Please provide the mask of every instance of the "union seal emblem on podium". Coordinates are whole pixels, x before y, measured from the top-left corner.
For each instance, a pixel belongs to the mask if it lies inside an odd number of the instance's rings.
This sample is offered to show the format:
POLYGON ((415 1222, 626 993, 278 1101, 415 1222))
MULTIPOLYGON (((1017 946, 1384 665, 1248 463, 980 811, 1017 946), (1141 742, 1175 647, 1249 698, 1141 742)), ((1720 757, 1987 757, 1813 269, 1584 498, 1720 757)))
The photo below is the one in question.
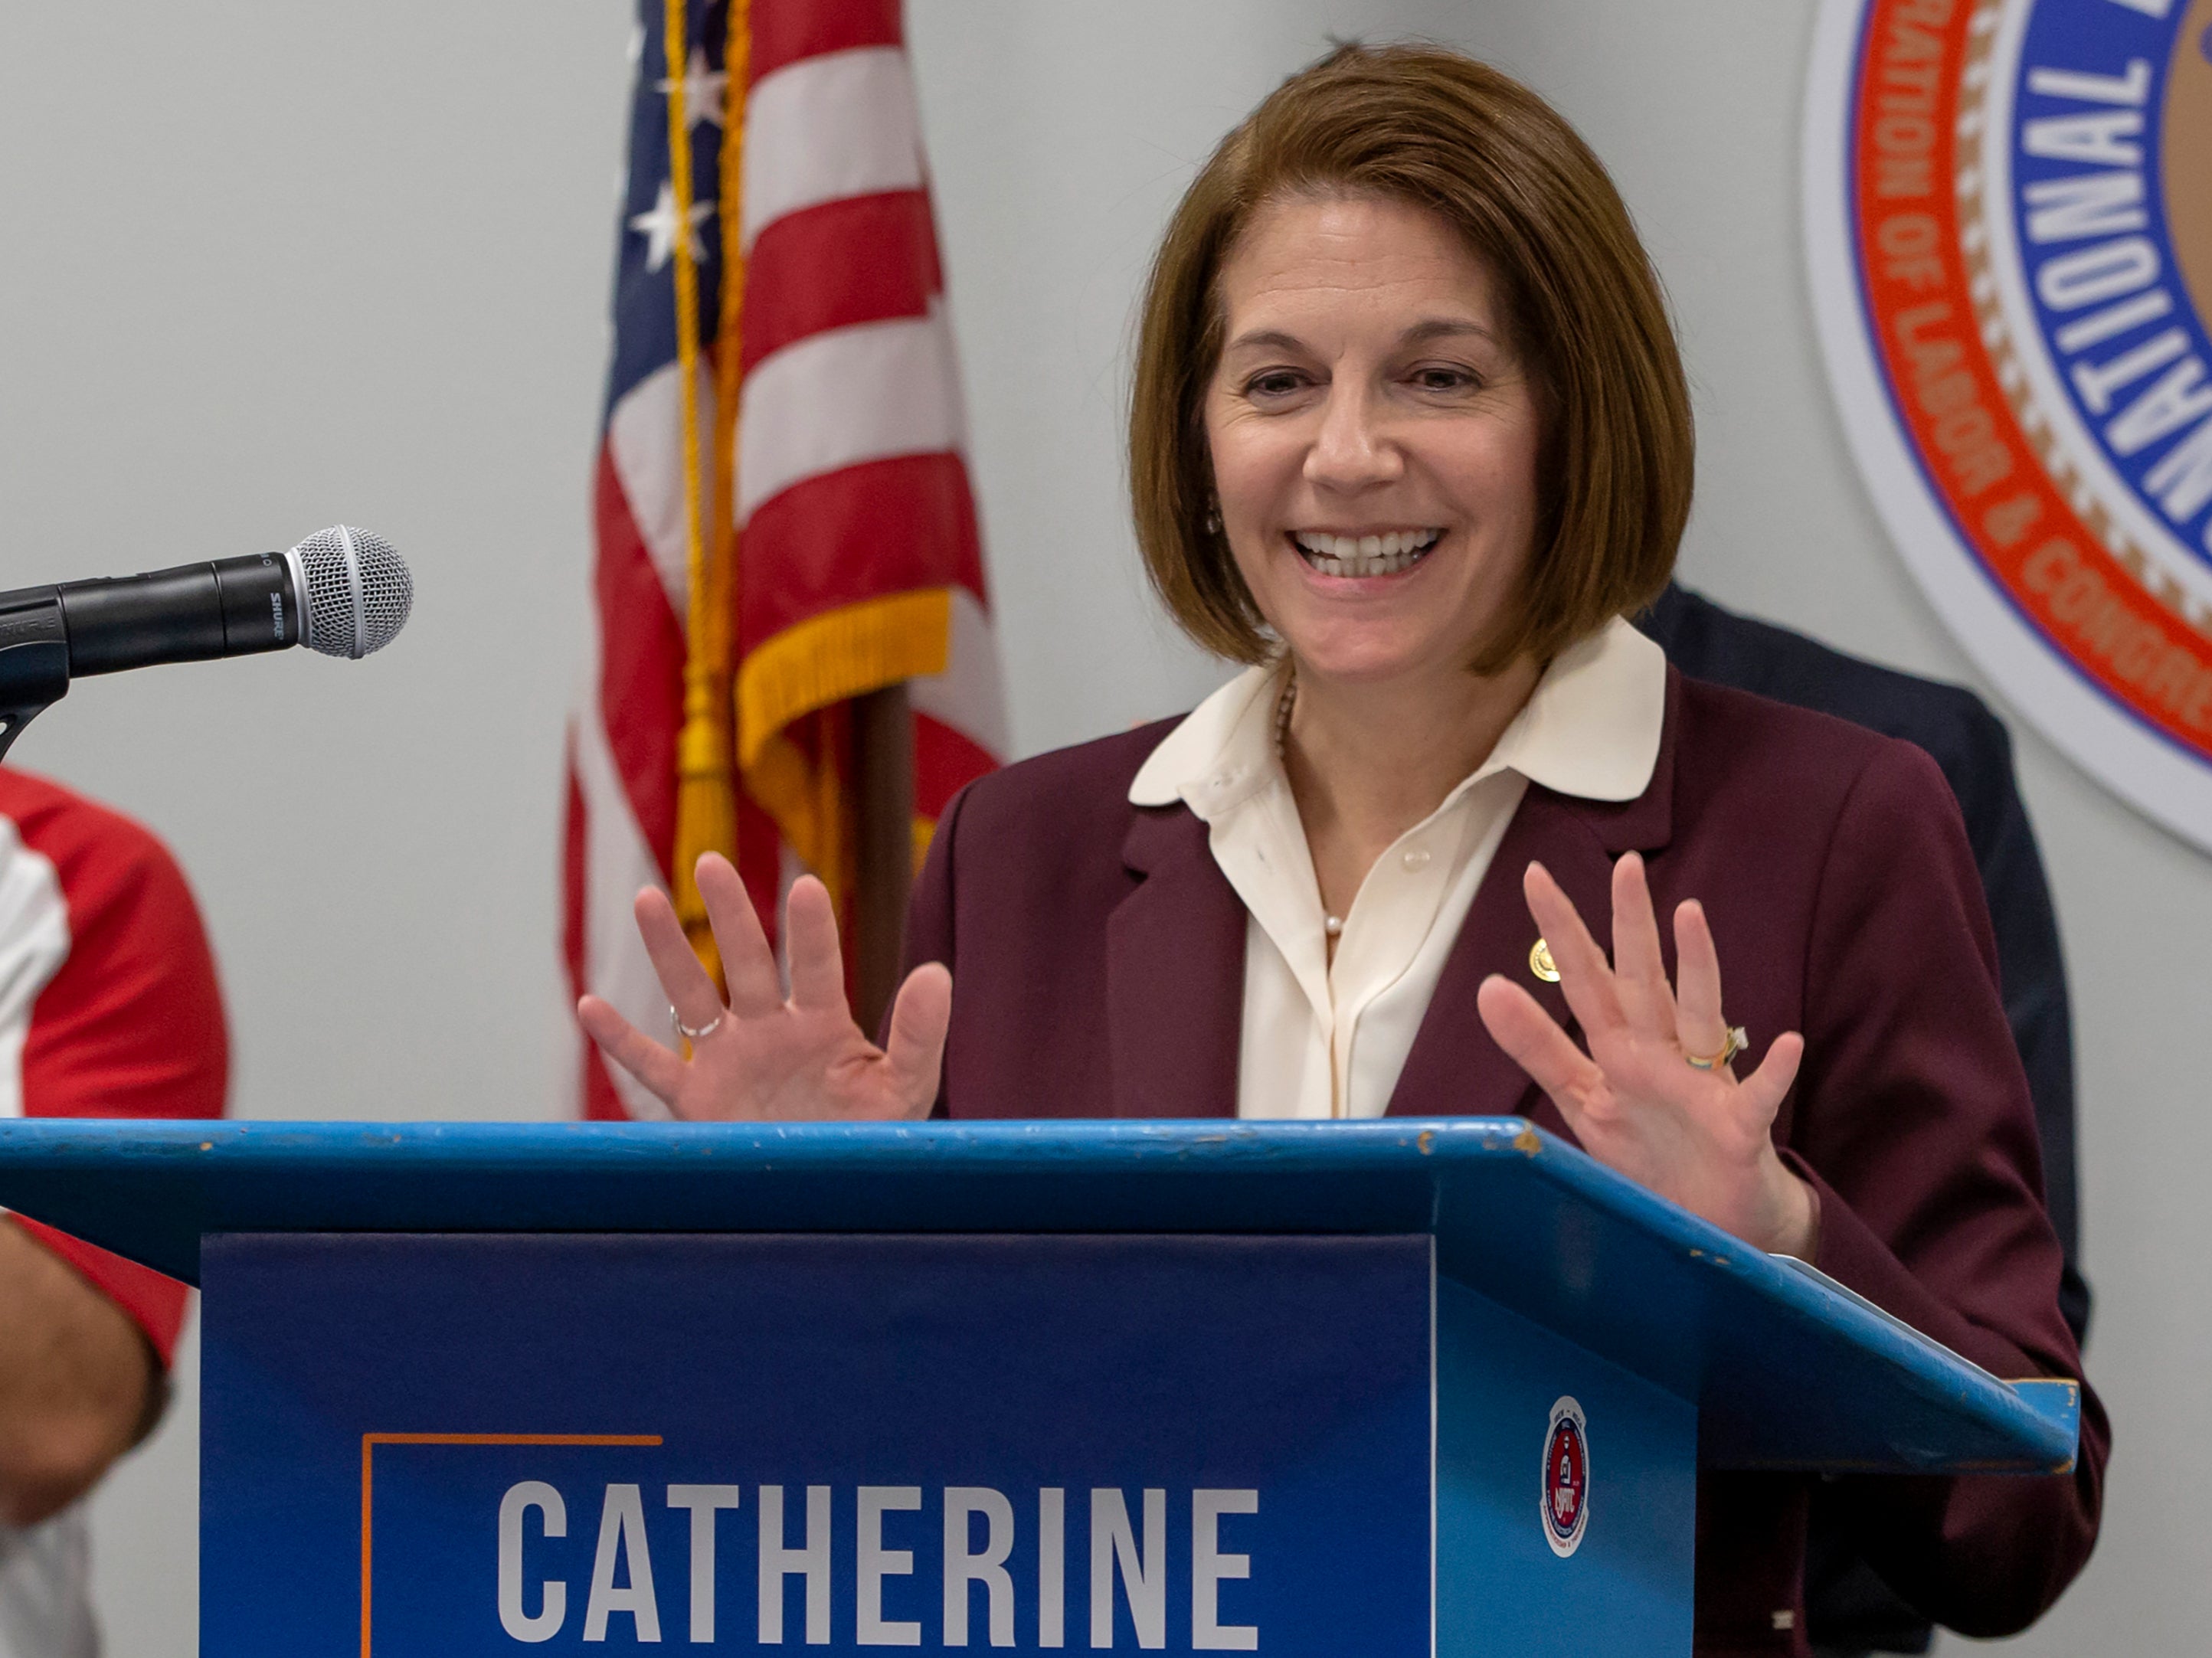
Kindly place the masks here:
POLYGON ((1563 1395, 1552 1408, 1546 1440, 1541 1485, 1541 1514, 1546 1537, 1553 1552, 1563 1558, 1573 1554, 1581 1544, 1588 1523, 1590 1471, 1586 1417, 1575 1398, 1563 1395))
POLYGON ((1948 627, 2008 698, 2085 768, 2140 810, 2198 845, 2212 848, 2212 0, 1825 0, 1817 29, 1807 100, 1805 220, 1809 272, 1824 353, 1853 453, 1891 536, 1948 627))

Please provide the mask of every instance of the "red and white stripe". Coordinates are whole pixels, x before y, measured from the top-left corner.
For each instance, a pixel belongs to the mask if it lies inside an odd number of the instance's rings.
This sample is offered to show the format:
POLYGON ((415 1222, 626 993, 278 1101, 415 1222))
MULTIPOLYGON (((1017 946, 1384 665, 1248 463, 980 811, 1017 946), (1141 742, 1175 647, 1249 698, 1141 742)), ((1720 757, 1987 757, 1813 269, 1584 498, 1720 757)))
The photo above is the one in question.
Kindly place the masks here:
MULTIPOLYGON (((752 0, 750 88, 744 103, 742 234, 748 259, 742 331, 744 367, 735 475, 744 646, 845 604, 924 586, 953 591, 946 671, 909 687, 916 717, 916 810, 934 817, 955 788, 1006 756, 1004 708, 964 453, 965 420, 943 293, 912 81, 896 0, 752 0)), ((668 881, 688 593, 679 369, 671 366, 639 384, 612 411, 594 492, 598 542, 592 658, 571 734, 564 945, 574 988, 601 995, 643 1029, 658 1029, 666 1008, 629 916, 637 888, 668 881)), ((658 1102, 586 1050, 579 1092, 587 1115, 659 1115, 658 1102)), ((696 406, 703 434, 714 430, 714 388, 704 373, 696 406)))

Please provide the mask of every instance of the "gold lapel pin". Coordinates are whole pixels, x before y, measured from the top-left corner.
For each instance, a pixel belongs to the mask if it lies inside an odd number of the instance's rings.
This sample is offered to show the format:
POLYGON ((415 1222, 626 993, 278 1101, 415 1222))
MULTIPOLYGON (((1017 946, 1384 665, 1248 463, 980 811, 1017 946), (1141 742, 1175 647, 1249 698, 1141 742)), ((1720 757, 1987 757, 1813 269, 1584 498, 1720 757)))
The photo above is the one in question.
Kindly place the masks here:
POLYGON ((1531 948, 1528 957, 1529 969, 1536 979, 1547 983, 1559 983, 1561 976, 1545 939, 1540 937, 1531 948))

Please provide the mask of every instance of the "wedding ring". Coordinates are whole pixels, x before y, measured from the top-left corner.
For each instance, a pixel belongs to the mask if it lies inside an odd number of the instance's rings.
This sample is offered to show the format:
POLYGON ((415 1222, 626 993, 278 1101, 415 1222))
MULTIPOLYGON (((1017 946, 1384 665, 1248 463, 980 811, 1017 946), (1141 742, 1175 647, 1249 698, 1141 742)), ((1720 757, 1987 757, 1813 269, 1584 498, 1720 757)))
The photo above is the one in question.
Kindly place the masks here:
POLYGON ((1727 1066, 1733 1057, 1748 1047, 1748 1035, 1743 1026, 1728 1027, 1724 1045, 1715 1055, 1703 1057, 1687 1054, 1683 1055, 1689 1066, 1702 1071, 1713 1071, 1727 1066))
POLYGON ((693 1029, 684 1024, 677 1010, 672 1005, 669 1011, 670 1022, 674 1030, 685 1040, 696 1043, 712 1034, 721 1023, 726 1010, 720 1011, 702 1027, 693 1029))

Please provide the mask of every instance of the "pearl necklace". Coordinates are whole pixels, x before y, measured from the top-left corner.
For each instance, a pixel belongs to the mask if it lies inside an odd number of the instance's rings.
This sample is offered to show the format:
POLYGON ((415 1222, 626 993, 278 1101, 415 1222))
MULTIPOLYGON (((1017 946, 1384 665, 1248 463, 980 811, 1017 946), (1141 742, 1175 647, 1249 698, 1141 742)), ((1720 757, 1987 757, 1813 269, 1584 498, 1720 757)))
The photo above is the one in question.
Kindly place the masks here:
MULTIPOLYGON (((1297 683, 1294 665, 1286 671, 1284 687, 1279 696, 1274 714, 1273 730, 1274 745, 1279 762, 1286 765, 1286 748, 1289 728, 1297 698, 1297 683)), ((1340 937, 1344 926, 1343 918, 1331 914, 1324 914, 1324 932, 1332 939, 1340 937)))

